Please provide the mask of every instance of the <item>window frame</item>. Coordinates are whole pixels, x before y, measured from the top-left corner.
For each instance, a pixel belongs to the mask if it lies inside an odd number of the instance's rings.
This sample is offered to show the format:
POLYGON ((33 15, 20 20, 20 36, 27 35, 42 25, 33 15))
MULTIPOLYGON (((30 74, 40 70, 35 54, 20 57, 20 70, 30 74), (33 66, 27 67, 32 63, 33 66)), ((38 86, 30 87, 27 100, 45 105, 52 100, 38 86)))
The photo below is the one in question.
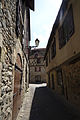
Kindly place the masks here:
POLYGON ((74 22, 73 11, 72 4, 71 4, 66 15, 61 27, 60 27, 58 31, 59 39, 59 49, 63 48, 70 39, 74 33, 75 29, 74 31, 74 22))
POLYGON ((51 59, 53 59, 56 55, 56 41, 54 36, 54 41, 52 42, 51 49, 51 59))

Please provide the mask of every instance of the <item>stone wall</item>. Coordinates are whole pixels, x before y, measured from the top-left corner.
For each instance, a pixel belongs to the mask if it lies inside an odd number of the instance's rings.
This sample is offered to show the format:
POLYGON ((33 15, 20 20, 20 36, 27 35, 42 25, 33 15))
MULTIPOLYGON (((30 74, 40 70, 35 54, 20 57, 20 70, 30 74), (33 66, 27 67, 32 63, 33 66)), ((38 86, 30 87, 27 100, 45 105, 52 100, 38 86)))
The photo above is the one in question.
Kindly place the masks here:
POLYGON ((63 74, 64 86, 64 90, 66 98, 72 103, 75 104, 80 110, 80 61, 74 63, 63 67, 63 74))
MULTIPOLYGON (((1 74, 2 66, 1 57, 1 53, 0 56, 0 106, 2 102, 1 93, 1 74)), ((0 46, 2 49, 2 39, 1 30, 0 33, 0 46)), ((0 120, 1 118, 1 106, 0 108, 0 120)))
POLYGON ((47 80, 48 80, 47 82, 48 86, 58 93, 65 96, 66 99, 78 109, 80 110, 80 58, 75 58, 77 59, 73 59, 67 63, 65 63, 58 67, 58 68, 51 71, 50 72, 50 78, 49 78, 47 73, 47 80), (57 69, 62 69, 62 83, 60 86, 58 83, 57 76, 58 78, 57 73, 57 69), (52 82, 52 73, 54 77, 53 81, 55 82, 52 82), (54 90, 52 86, 54 85, 54 90))
POLYGON ((1 94, 0 98, 1 112, 0 114, 1 120, 11 120, 12 114, 12 110, 13 94, 13 86, 12 88, 13 82, 13 65, 10 63, 14 62, 12 60, 12 56, 14 51, 14 47, 16 43, 14 38, 15 32, 15 15, 16 11, 15 13, 16 8, 15 1, 13 0, 14 1, 8 0, 9 1, 3 0, 1 5, 0 8, 0 29, 2 36, 2 56, 1 60, 2 64, 1 79, 1 94))
MULTIPOLYGON (((0 1, 0 45, 2 50, 1 51, 0 69, 0 107, 1 105, 0 112, 0 120, 11 120, 12 118, 13 101, 14 82, 14 81, 15 66, 13 65, 15 65, 17 53, 21 53, 20 54, 22 58, 22 62, 23 64, 23 57, 26 60, 24 55, 22 51, 22 47, 19 39, 17 39, 15 34, 16 12, 16 0, 2 0, 2 4, 0 1)), ((23 81, 22 86, 23 92, 24 94, 25 75, 23 78, 23 81)), ((22 65, 22 70, 24 70, 25 64, 24 66, 22 65)), ((25 63, 26 65, 26 62, 25 63)))

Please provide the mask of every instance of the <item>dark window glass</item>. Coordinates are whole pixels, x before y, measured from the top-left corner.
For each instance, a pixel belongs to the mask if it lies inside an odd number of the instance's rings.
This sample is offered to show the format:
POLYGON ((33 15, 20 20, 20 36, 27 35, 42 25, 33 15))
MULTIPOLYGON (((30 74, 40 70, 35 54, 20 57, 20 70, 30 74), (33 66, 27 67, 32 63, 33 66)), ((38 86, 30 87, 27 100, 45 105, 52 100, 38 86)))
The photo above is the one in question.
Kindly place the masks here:
POLYGON ((48 66, 48 57, 46 57, 46 66, 48 66))
POLYGON ((50 87, 50 71, 48 74, 48 87, 50 87))
POLYGON ((40 75, 36 75, 35 78, 35 82, 41 82, 41 76, 40 75))
POLYGON ((74 25, 73 14, 72 5, 71 5, 66 16, 62 25, 59 29, 59 48, 62 48, 68 41, 73 34, 74 32, 74 25))
POLYGON ((50 61, 50 50, 49 52, 49 63, 50 61))
POLYGON ((38 53, 35 53, 34 58, 35 56, 35 60, 37 58, 38 60, 38 53))
POLYGON ((19 25, 20 21, 19 16, 20 12, 19 14, 19 0, 17 0, 16 5, 16 35, 18 38, 19 34, 19 25))
MULTIPOLYGON (((23 36, 23 29, 25 28, 23 28, 21 16, 22 12, 22 2, 19 3, 19 0, 17 0, 16 5, 16 29, 15 27, 16 32, 16 36, 19 37, 20 35, 20 40, 23 36), (20 6, 21 6, 21 7, 20 8, 20 6)), ((22 17, 23 19, 23 16, 22 17)), ((21 40, 21 42, 22 42, 22 41, 21 40)))
POLYGON ((56 53, 56 41, 54 37, 54 42, 52 43, 51 52, 51 58, 55 57, 56 53))

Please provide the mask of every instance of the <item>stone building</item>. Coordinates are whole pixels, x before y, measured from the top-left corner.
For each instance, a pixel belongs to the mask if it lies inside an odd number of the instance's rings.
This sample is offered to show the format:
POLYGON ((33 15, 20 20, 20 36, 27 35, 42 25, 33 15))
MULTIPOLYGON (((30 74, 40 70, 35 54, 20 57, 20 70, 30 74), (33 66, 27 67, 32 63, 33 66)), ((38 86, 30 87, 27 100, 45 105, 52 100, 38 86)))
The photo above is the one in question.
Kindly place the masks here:
POLYGON ((30 61, 29 65, 30 69, 30 83, 41 83, 46 82, 46 78, 45 65, 44 56, 45 52, 45 48, 41 48, 39 49, 34 49, 30 51, 29 61, 30 61))
MULTIPOLYGON (((0 120, 15 120, 16 118, 22 103, 25 91, 28 86, 29 68, 28 69, 29 64, 28 55, 28 50, 30 38, 30 12, 29 8, 33 9, 34 8, 32 3, 29 3, 29 1, 23 0, 0 0, 0 120)), ((32 2, 34 0, 30 1, 32 2)))
POLYGON ((63 0, 61 6, 54 24, 51 32, 47 46, 45 55, 46 63, 46 78, 48 86, 54 90, 55 91, 65 96, 68 101, 76 106, 80 109, 80 0, 63 0))

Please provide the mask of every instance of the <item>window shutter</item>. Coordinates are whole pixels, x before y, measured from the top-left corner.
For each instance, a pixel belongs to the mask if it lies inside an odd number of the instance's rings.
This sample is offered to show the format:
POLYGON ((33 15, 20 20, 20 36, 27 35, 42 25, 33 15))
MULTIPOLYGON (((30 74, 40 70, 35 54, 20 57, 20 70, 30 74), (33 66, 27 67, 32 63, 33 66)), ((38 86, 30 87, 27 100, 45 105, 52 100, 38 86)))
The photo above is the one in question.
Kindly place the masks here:
POLYGON ((74 26, 73 13, 72 6, 71 4, 68 15, 69 15, 68 19, 69 17, 69 37, 71 37, 74 32, 74 26))

